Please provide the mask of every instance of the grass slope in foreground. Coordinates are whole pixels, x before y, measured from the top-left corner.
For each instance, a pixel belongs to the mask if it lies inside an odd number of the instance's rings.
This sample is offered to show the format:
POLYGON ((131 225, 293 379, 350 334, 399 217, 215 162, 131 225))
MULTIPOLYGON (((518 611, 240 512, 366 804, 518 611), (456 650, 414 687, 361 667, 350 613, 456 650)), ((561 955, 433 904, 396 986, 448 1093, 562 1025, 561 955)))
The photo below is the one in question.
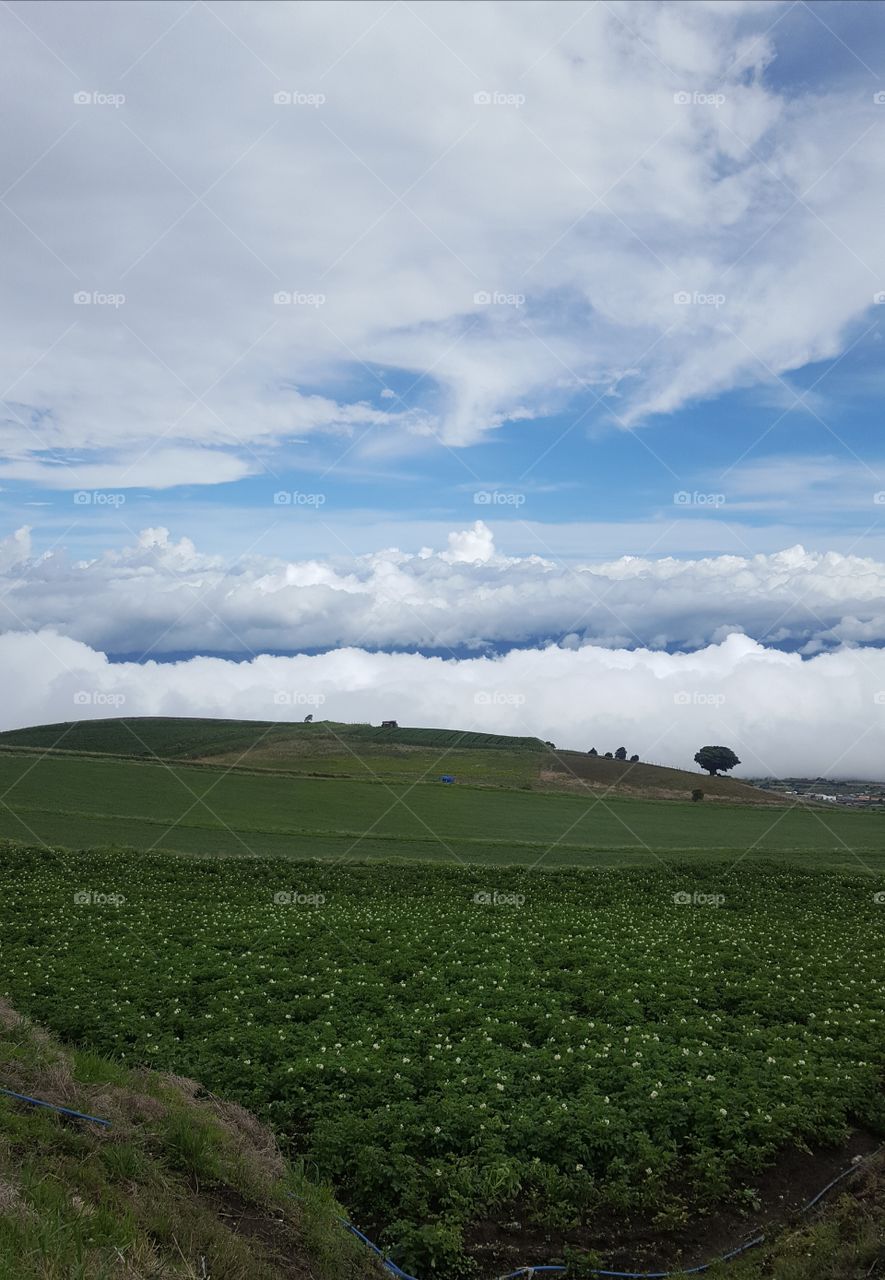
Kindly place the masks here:
POLYGON ((336 1219, 341 1212, 329 1193, 311 1184, 284 1161, 271 1134, 239 1106, 202 1095, 194 1082, 123 1066, 89 1052, 65 1047, 0 1001, 0 1079, 4 1087, 111 1121, 106 1129, 0 1096, 0 1277, 4 1280, 257 1280, 367 1280, 380 1274, 367 1253, 342 1231, 336 1219))
POLYGON ((221 855, 420 859, 429 861, 580 865, 647 863, 674 856, 733 861, 777 855, 809 865, 833 866, 868 872, 885 869, 882 813, 696 804, 474 787, 295 777, 119 759, 54 755, 45 757, 4 752, 0 754, 0 835, 25 841, 85 847, 125 845, 221 855))
POLYGON ((123 851, 83 855, 11 848, 0 866, 0 926, 5 940, 3 981, 8 998, 58 1033, 108 1054, 193 1076, 257 1113, 330 1181, 357 1221, 378 1233, 412 1274, 457 1277, 470 1267, 481 1222, 523 1224, 520 1261, 542 1262, 572 1232, 583 1245, 635 1263, 637 1248, 618 1240, 617 1223, 651 1223, 656 1251, 673 1228, 696 1223, 692 1238, 703 1244, 703 1213, 721 1201, 750 1206, 756 1181, 786 1147, 841 1142, 854 1127, 884 1134, 885 1006, 880 913, 869 878, 753 866, 553 871, 188 859, 123 851))

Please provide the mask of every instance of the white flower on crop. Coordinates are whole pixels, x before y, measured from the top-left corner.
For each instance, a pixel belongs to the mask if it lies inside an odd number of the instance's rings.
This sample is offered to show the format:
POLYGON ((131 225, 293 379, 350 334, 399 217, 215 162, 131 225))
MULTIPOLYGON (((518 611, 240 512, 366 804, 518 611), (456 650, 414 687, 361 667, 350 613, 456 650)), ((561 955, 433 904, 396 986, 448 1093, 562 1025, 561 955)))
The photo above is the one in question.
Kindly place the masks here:
POLYGON ((649 1096, 653 1099, 658 1097, 658 1091, 656 1090, 652 1090, 649 1096))
POLYGON ((724 1108, 720 1108, 719 1110, 719 1114, 723 1116, 725 1116, 728 1114, 726 1109, 724 1108))
POLYGON ((575 1167, 576 1171, 582 1171, 584 1167, 582 1163, 576 1163, 575 1167))

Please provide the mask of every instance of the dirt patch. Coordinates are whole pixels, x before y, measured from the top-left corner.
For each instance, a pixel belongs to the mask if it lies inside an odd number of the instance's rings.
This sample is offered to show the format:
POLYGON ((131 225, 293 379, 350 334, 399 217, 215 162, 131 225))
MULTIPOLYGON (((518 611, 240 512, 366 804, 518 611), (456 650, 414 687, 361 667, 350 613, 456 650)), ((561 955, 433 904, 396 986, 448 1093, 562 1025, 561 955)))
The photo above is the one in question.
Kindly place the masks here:
MULTIPOLYGON (((622 796, 634 799, 675 801, 684 802, 690 800, 692 787, 669 787, 661 785, 638 784, 634 786, 616 781, 606 782, 583 778, 563 770, 545 769, 539 773, 539 781, 548 790, 575 793, 622 796)), ((704 804, 735 805, 758 807, 791 807, 787 798, 748 787, 745 793, 735 792, 723 794, 711 793, 705 786, 705 780, 701 778, 693 785, 704 791, 704 804)))
MULTIPOLYGON (((486 1220, 475 1223, 465 1234, 467 1251, 476 1259, 483 1274, 500 1274, 525 1266, 561 1262, 565 1246, 598 1252, 607 1266, 617 1270, 668 1270, 699 1265, 737 1248, 756 1237, 797 1220, 804 1206, 831 1180, 858 1159, 858 1173, 878 1164, 885 1168, 881 1139, 867 1131, 856 1131, 844 1145, 807 1151, 789 1148, 772 1167, 758 1174, 745 1173, 738 1181, 752 1188, 759 1208, 724 1205, 707 1214, 698 1215, 677 1229, 655 1228, 647 1215, 630 1218, 614 1213, 599 1215, 585 1225, 562 1233, 532 1227, 523 1221, 524 1206, 513 1204, 500 1211, 501 1224, 486 1220)), ((855 1180, 850 1175, 842 1181, 846 1187, 855 1180)))
POLYGON ((202 1198, 229 1230, 256 1243, 261 1249, 266 1261, 272 1263, 283 1276, 311 1280, 313 1274, 309 1259, 303 1254, 303 1245, 294 1225, 285 1219, 281 1210, 278 1214, 268 1208, 251 1204, 230 1187, 202 1198))

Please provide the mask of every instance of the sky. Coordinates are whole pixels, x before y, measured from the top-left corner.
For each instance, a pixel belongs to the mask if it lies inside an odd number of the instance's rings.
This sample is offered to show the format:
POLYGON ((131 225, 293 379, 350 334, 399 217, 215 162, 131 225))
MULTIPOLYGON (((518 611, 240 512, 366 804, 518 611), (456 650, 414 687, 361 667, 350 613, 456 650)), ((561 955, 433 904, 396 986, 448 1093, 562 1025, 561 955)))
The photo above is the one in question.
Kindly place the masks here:
POLYGON ((885 303, 885 10, 881 3, 756 0, 359 3, 12 3, 1 5, 4 131, 0 215, 5 305, 0 316, 0 646, 18 674, 0 712, 1 727, 114 713, 99 696, 115 689, 130 713, 301 717, 299 703, 273 698, 293 687, 321 692, 336 716, 533 732, 577 748, 628 721, 642 757, 680 764, 699 733, 737 745, 747 772, 883 773, 885 665, 885 444, 881 440, 885 303), (477 680, 501 697, 476 704, 477 680))

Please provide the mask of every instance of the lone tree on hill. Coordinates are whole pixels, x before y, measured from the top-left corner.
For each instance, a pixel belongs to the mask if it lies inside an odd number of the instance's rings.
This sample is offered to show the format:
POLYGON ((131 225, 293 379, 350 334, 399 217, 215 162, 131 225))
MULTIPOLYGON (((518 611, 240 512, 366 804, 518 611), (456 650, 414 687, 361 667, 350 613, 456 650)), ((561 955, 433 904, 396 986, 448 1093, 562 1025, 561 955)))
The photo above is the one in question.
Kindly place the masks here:
POLYGON ((739 759, 731 749, 723 746, 704 746, 694 755, 694 760, 700 767, 708 772, 711 776, 715 776, 719 770, 729 770, 741 763, 739 759))
POLYGON ((639 754, 634 754, 629 758, 631 763, 639 762, 639 754))
POLYGON ((588 755, 593 756, 597 756, 598 754, 597 749, 594 747, 589 750, 588 755))
POLYGON ((626 760, 627 756, 627 751, 625 747, 621 746, 616 750, 614 754, 614 758, 621 760, 626 760))

